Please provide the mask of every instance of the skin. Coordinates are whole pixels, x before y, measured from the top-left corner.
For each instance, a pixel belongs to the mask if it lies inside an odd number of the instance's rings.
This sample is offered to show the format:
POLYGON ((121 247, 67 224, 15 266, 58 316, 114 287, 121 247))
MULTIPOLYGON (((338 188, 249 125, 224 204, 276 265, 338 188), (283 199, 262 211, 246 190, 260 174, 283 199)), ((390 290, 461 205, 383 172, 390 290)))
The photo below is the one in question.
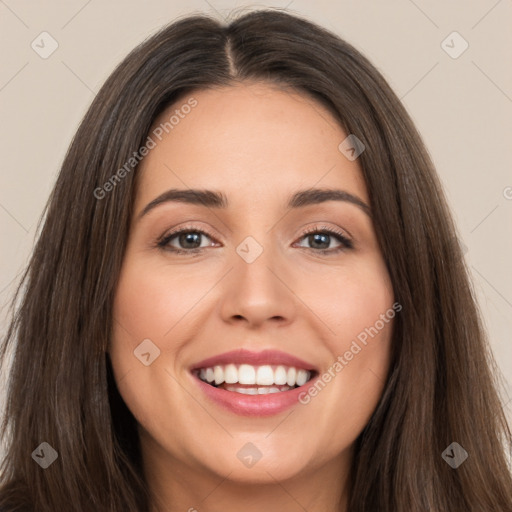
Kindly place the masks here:
MULTIPOLYGON (((246 82, 233 86, 194 92, 198 104, 150 151, 141 164, 132 225, 115 299, 113 332, 109 351, 119 392, 138 422, 145 472, 154 498, 153 511, 243 511, 279 510, 283 512, 347 510, 346 483, 353 457, 353 444, 371 417, 382 393, 389 366, 392 320, 306 405, 299 404, 271 417, 243 417, 212 403, 200 390, 189 370, 193 363, 240 347, 251 350, 278 349, 306 360, 325 372, 347 351, 359 333, 376 322, 394 303, 392 287, 370 216, 352 202, 332 201, 287 210, 287 199, 298 190, 314 187, 343 189, 370 204, 359 161, 349 161, 337 147, 348 136, 325 108, 306 96, 261 83, 246 82), (223 192, 231 204, 224 210, 177 202, 163 203, 138 218, 146 205, 170 188, 205 188, 223 192), (213 234, 199 238, 200 254, 177 254, 156 245, 161 236, 188 225, 213 234), (316 243, 303 233, 308 228, 340 230, 353 241, 354 248, 322 254, 322 247, 332 251, 343 245, 332 235, 316 243), (239 256, 235 248, 250 235, 264 248, 262 254, 250 264, 239 256), (143 339, 151 339, 161 354, 147 367, 133 355, 143 339), (236 457, 237 452, 249 441, 261 451, 262 458, 249 469, 236 457)), ((186 250, 196 246, 176 237, 168 245, 186 250)), ((155 126, 186 102, 186 97, 161 115, 155 126)))

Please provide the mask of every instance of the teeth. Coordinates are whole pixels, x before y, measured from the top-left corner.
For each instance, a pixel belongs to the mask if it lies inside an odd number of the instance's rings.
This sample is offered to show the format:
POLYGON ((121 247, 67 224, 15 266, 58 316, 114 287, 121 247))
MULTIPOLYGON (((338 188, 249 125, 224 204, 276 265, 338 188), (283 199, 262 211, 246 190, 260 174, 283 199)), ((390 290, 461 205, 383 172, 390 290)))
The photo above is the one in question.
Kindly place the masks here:
POLYGON ((199 378, 204 381, 217 386, 225 383, 227 385, 233 384, 254 385, 254 388, 242 388, 235 386, 225 386, 225 388, 243 389, 244 394, 249 389, 256 389, 254 393, 249 390, 248 394, 261 394, 276 392, 281 390, 274 386, 287 386, 290 388, 303 385, 311 379, 311 372, 303 369, 298 369, 294 367, 286 367, 282 365, 274 366, 269 365, 255 366, 244 364, 238 366, 234 364, 228 364, 205 368, 201 368, 198 373, 199 378), (257 386, 271 386, 268 388, 262 388, 257 386))
POLYGON ((224 382, 224 371, 222 367, 220 366, 215 366, 214 369, 214 374, 215 384, 218 385, 224 382))
POLYGON ((232 385, 228 385, 225 389, 228 391, 235 392, 242 394, 246 394, 250 395, 276 393, 280 392, 287 391, 292 388, 286 386, 282 386, 281 389, 274 387, 260 387, 244 388, 232 385))
POLYGON ((290 386, 292 386, 296 384, 296 374, 297 372, 295 368, 294 367, 290 367, 287 372, 287 384, 290 386))
POLYGON ((305 370, 301 369, 297 372, 296 382, 297 386, 301 386, 305 384, 307 381, 309 377, 308 373, 310 373, 305 370))
POLYGON ((274 373, 271 367, 267 365, 258 367, 256 375, 256 384, 265 385, 270 385, 274 384, 274 373))
POLYGON ((258 392, 257 388, 237 388, 237 392, 245 394, 253 395, 258 394, 258 392))
POLYGON ((237 367, 233 364, 228 364, 225 368, 224 377, 226 384, 230 384, 237 383, 238 381, 238 372, 237 367))
POLYGON ((238 372, 239 376, 238 377, 238 382, 241 384, 256 384, 256 372, 254 367, 249 365, 244 364, 240 366, 238 372))
POLYGON ((287 384, 287 372, 285 367, 283 366, 278 366, 275 371, 274 374, 274 383, 278 385, 282 385, 287 384))

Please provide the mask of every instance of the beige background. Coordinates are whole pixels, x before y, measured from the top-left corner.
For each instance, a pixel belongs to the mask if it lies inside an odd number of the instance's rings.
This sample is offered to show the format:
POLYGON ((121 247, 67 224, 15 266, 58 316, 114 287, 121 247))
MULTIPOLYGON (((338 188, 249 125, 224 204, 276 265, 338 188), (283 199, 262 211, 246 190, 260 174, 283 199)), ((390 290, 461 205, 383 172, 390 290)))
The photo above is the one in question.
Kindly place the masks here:
MULTIPOLYGON (((0 0, 0 142, 1 146, 0 199, 0 303, 3 307, 11 295, 19 273, 27 261, 33 246, 37 223, 67 148, 80 120, 105 79, 130 49, 177 16, 200 11, 209 12, 220 18, 227 16, 233 8, 244 6, 285 8, 304 15, 341 35, 366 55, 384 75, 402 100, 415 121, 436 164, 458 224, 461 238, 467 249, 466 256, 494 352, 504 376, 503 397, 508 416, 512 419, 512 271, 512 156, 510 150, 512 121, 512 0, 468 0, 450 1, 400 0, 380 1, 277 0, 255 4, 230 0, 201 0, 174 2, 168 0, 138 1, 77 0, 34 2, 19 0, 0 0), (45 60, 30 47, 44 30, 59 43, 58 49, 45 60), (470 46, 457 58, 450 57, 440 44, 455 30, 470 46)), ((460 51, 463 41, 450 36, 445 43, 451 53, 460 51)), ((0 326, 0 333, 6 332, 5 311, 0 326)))

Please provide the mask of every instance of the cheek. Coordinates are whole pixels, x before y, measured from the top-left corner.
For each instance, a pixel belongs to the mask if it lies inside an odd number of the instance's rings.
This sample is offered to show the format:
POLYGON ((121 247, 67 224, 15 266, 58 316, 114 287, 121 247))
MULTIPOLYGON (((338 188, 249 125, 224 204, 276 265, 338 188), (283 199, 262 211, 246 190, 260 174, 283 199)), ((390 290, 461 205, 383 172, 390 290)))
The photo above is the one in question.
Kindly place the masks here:
MULTIPOLYGON (((330 282, 330 301, 324 300, 324 310, 318 313, 330 327, 324 341, 331 358, 320 371, 319 382, 308 391, 301 399, 306 408, 310 407, 311 414, 316 418, 314 428, 326 433, 329 442, 325 449, 325 454, 338 453, 354 442, 370 419, 381 397, 384 388, 390 361, 393 322, 397 313, 393 307, 394 302, 392 288, 385 272, 353 274, 330 282)), ((322 304, 319 298, 318 305, 322 304)))
POLYGON ((187 315, 205 292, 204 276, 199 276, 191 272, 181 272, 154 262, 136 258, 126 257, 119 279, 114 302, 113 327, 109 351, 116 382, 121 396, 136 419, 146 430, 157 431, 161 422, 167 423, 164 411, 186 408, 179 386, 174 379, 169 376, 169 361, 174 361, 181 347, 174 334, 179 332, 186 324, 187 315), (147 399, 155 396, 156 390, 169 390, 158 397, 166 403, 147 399), (149 353, 149 364, 145 366, 143 354, 149 353))
POLYGON ((370 258, 353 265, 348 265, 344 268, 334 270, 311 283, 305 282, 304 294, 308 302, 323 321, 328 333, 329 345, 338 353, 347 350, 351 340, 356 339, 358 335, 378 322, 379 331, 383 331, 384 336, 387 331, 386 326, 382 326, 381 316, 391 309, 394 302, 394 294, 388 272, 383 262, 378 258, 370 258))
POLYGON ((329 351, 331 360, 323 370, 329 391, 323 394, 324 405, 327 409, 333 402, 344 406, 339 411, 354 410, 354 406, 359 412, 358 418, 354 417, 355 423, 363 424, 369 417, 378 400, 384 385, 389 366, 393 325, 397 312, 393 306, 395 302, 392 285, 385 265, 380 258, 366 260, 363 265, 354 265, 349 268, 335 272, 328 278, 316 282, 322 287, 311 287, 309 294, 310 303, 316 309, 315 313, 322 319, 326 327, 324 341, 329 351))
POLYGON ((116 293, 114 309, 114 317, 118 324, 131 334, 133 338, 141 340, 147 338, 158 340, 163 344, 162 349, 166 348, 165 341, 172 337, 170 333, 182 318, 189 313, 205 294, 211 275, 205 273, 184 269, 179 270, 150 262, 144 265, 128 260, 123 268, 116 293))
MULTIPOLYGON (((179 269, 175 266, 162 263, 161 259, 140 257, 134 250, 125 259, 118 283, 114 302, 113 327, 109 350, 113 370, 121 395, 141 424, 147 425, 155 421, 160 415, 159 410, 147 415, 146 404, 148 396, 153 396, 156 389, 170 389, 169 398, 174 401, 179 400, 182 395, 174 387, 177 383, 169 376, 168 371, 176 373, 179 366, 179 355, 184 345, 193 334, 194 327, 190 327, 191 319, 200 312, 199 304, 207 308, 205 295, 212 285, 212 271, 205 265, 179 269), (150 353, 145 362, 143 354, 150 353)), ((178 408, 187 406, 184 404, 174 404, 178 408)))
MULTIPOLYGON (((124 261, 115 296, 113 314, 113 326, 109 349, 113 370, 119 387, 125 401, 133 405, 143 403, 145 396, 151 395, 151 389, 157 385, 154 381, 160 372, 160 378, 165 377, 161 370, 166 357, 160 357, 166 354, 173 356, 178 347, 171 343, 173 327, 186 312, 187 294, 192 293, 189 288, 179 289, 184 285, 177 277, 175 281, 169 279, 168 270, 166 275, 161 268, 146 264, 142 264, 136 258, 128 257, 124 261)), ((137 411, 138 407, 133 407, 132 412, 137 411)))

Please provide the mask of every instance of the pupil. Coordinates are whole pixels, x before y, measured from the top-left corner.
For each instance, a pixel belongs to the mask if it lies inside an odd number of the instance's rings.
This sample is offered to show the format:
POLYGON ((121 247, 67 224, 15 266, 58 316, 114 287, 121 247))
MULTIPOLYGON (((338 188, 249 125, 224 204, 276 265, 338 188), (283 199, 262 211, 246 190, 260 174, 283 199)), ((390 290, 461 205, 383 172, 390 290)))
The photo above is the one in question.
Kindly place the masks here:
POLYGON ((199 240, 200 234, 198 233, 186 233, 188 234, 184 234, 180 235, 180 244, 184 244, 186 248, 197 248, 195 247, 189 247, 185 244, 189 243, 193 244, 198 242, 199 240))
MULTIPOLYGON (((325 234, 317 234, 319 233, 312 235, 311 234, 310 239, 312 238, 315 244, 320 238, 322 238, 324 239, 324 244, 327 243, 327 248, 329 244, 327 240, 326 242, 325 239, 329 239, 329 235, 325 234)), ((322 243, 322 240, 320 240, 320 243, 322 243)))

